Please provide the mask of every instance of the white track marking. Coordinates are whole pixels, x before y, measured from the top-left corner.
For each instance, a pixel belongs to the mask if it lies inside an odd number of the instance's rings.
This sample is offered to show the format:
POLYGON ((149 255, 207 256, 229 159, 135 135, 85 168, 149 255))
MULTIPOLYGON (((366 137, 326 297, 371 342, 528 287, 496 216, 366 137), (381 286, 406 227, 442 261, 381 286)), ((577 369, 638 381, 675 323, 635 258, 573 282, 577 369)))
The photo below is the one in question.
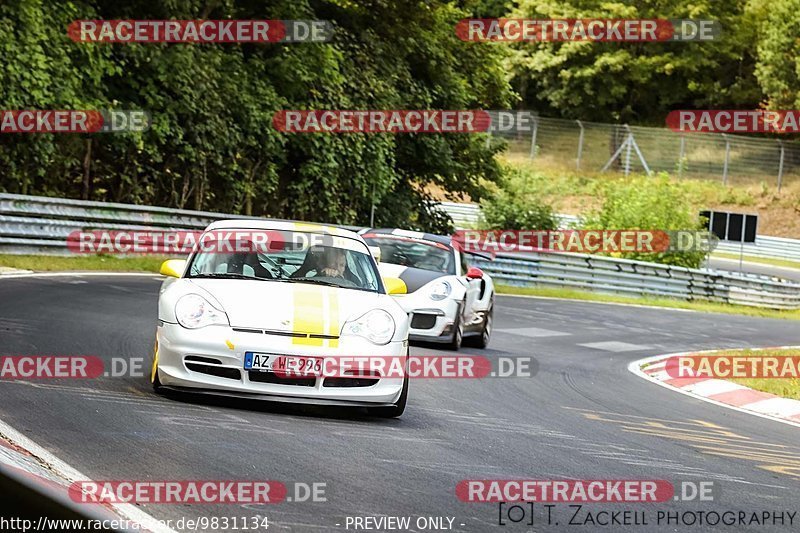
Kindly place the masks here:
POLYGON ((600 342, 577 344, 580 346, 605 351, 618 353, 619 352, 624 352, 644 350, 652 349, 652 346, 634 344, 618 341, 604 341, 600 342))
MULTIPOLYGON (((0 419, 0 435, 13 444, 29 452, 48 465, 52 470, 70 483, 77 481, 89 480, 90 479, 0 419)), ((173 529, 160 524, 159 520, 130 504, 110 504, 120 516, 146 526, 147 530, 157 533, 177 533, 173 529)), ((0 280, 25 278, 50 277, 82 277, 86 276, 101 277, 130 277, 134 276, 143 277, 162 277, 157 274, 144 272, 140 273, 133 273, 77 272, 50 272, 46 273, 26 273, 2 275, 0 280)))
POLYGON ((533 327, 524 327, 522 328, 513 328, 495 329, 495 332, 510 334, 528 337, 543 337, 566 336, 572 335, 570 333, 533 327))
MULTIPOLYGON (((0 435, 13 444, 30 453, 43 462, 54 472, 70 483, 77 481, 85 481, 90 479, 27 437, 4 422, 0 419, 0 435)), ((160 524, 159 520, 130 504, 110 504, 118 514, 123 517, 141 524, 154 533, 176 533, 173 529, 160 524)))

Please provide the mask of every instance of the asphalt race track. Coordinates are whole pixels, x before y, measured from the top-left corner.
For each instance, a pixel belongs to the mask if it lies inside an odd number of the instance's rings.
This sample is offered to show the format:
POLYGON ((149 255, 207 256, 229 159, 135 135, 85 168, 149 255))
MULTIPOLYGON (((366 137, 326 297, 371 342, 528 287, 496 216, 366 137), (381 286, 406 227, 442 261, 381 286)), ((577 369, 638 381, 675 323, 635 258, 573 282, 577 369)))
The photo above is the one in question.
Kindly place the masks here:
MULTIPOLYGON (((699 349, 800 344, 798 322, 544 299, 497 297, 495 331, 489 350, 464 349, 462 353, 501 356, 534 355, 540 367, 534 378, 413 380, 408 407, 402 419, 371 419, 356 411, 189 397, 162 397, 153 393, 146 378, 130 377, 87 380, 0 381, 0 418, 83 473, 96 480, 245 479, 326 484, 327 501, 251 506, 146 505, 141 508, 157 518, 260 515, 270 517, 270 531, 344 531, 347 516, 453 516, 455 531, 594 531, 597 526, 566 526, 573 512, 565 503, 553 510, 560 525, 545 525, 542 507, 535 507, 535 526, 498 526, 498 504, 460 502, 454 493, 460 479, 650 479, 715 481, 720 492, 714 503, 672 502, 664 504, 586 504, 577 521, 589 510, 646 510, 649 524, 627 530, 734 531, 742 527, 654 525, 655 511, 797 511, 800 486, 800 433, 798 428, 699 401, 649 383, 626 370, 629 362, 649 355, 699 349)), ((37 277, 0 280, 0 355, 92 355, 144 360, 149 370, 160 279, 154 276, 37 277)), ((415 354, 450 353, 423 346, 411 348, 415 354)), ((790 527, 770 524, 753 531, 786 531, 790 527)), ((625 530, 611 525, 605 531, 625 530)))

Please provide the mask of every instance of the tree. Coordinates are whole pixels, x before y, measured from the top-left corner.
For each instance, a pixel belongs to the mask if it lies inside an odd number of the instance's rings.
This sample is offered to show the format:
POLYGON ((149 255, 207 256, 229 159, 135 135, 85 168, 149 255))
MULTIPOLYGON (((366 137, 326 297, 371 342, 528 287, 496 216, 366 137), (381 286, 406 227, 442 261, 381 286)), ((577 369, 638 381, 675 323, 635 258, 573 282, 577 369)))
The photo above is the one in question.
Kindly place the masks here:
POLYGON ((472 109, 506 107, 512 95, 502 69, 500 49, 459 41, 452 28, 469 13, 449 2, 414 0, 328 1, 184 0, 72 0, 57 6, 37 0, 21 0, 12 6, 0 5, 0 48, 6 60, 0 68, 0 109, 144 109, 152 115, 152 127, 146 132, 120 134, 3 136, 6 149, 0 157, 0 188, 6 191, 142 203, 348 224, 367 224, 375 202, 377 223, 447 231, 450 221, 434 211, 427 191, 432 184, 453 198, 466 194, 478 199, 483 192, 482 179, 492 182, 500 173, 493 156, 500 146, 487 147, 481 136, 469 134, 283 134, 271 125, 272 114, 281 109, 472 109), (282 44, 124 44, 76 43, 69 40, 65 28, 74 19, 319 19, 331 21, 336 32, 330 43, 282 44))
POLYGON ((800 42, 797 38, 800 33, 800 0, 773 0, 764 4, 757 4, 759 13, 763 13, 763 21, 760 27, 760 38, 758 44, 758 59, 755 74, 764 92, 767 106, 772 110, 797 109, 800 104, 800 42))
POLYGON ((515 53, 507 62, 513 75, 512 86, 519 89, 526 107, 565 117, 588 120, 662 124, 665 114, 674 108, 737 107, 753 108, 760 101, 760 92, 753 76, 755 63, 753 43, 758 32, 745 0, 648 0, 634 4, 596 0, 523 0, 508 14, 510 18, 558 19, 573 18, 648 19, 712 19, 721 23, 723 33, 718 40, 691 42, 525 42, 515 46, 515 53))

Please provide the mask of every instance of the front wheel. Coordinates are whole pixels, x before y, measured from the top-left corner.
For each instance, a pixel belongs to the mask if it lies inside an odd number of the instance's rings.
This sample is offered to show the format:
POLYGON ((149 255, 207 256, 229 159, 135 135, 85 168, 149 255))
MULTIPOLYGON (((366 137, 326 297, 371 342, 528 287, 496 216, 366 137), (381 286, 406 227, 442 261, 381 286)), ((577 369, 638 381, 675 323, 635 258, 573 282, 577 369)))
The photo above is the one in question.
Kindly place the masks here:
POLYGON ((457 312, 454 325, 454 330, 451 339, 447 344, 447 348, 456 351, 460 349, 462 344, 463 338, 463 328, 462 315, 464 304, 462 303, 457 312))
POLYGON ((470 345, 484 350, 488 345, 490 340, 493 322, 493 304, 487 311, 484 320, 480 336, 472 337, 468 338, 470 345))

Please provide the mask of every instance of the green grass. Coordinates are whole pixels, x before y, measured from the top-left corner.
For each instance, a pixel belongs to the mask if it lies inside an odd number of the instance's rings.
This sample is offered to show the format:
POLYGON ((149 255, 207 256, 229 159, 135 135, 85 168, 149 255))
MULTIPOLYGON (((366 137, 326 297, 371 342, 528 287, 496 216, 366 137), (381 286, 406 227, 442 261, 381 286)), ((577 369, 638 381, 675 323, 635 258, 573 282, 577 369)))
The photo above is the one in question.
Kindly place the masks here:
MULTIPOLYGON (((540 195, 558 204, 558 198, 582 196, 589 200, 596 199, 602 188, 618 184, 635 183, 647 187, 654 177, 635 173, 627 177, 611 172, 605 173, 594 170, 585 170, 581 171, 508 157, 501 157, 500 162, 505 165, 508 181, 515 182, 520 190, 534 190, 540 195)), ((689 179, 680 179, 671 175, 671 181, 684 191, 694 206, 699 209, 715 205, 728 205, 742 207, 754 207, 758 200, 758 192, 751 187, 723 185, 717 181, 712 181, 689 179)))
POLYGON ((569 289, 526 287, 519 287, 503 285, 496 285, 497 294, 551 297, 576 300, 643 305, 679 309, 684 309, 703 312, 750 316, 765 318, 773 318, 793 320, 800 320, 800 310, 793 310, 785 311, 733 305, 711 302, 689 301, 666 298, 642 297, 630 297, 569 289))
MULTIPOLYGON (((728 380, 747 387, 764 392, 787 398, 796 399, 800 400, 800 379, 790 378, 743 378, 728 380)), ((796 356, 800 355, 800 350, 796 349, 767 349, 763 350, 755 349, 743 349, 741 350, 725 350, 717 352, 713 352, 706 355, 757 356, 796 356)))
POLYGON ((37 271, 101 271, 124 272, 158 272, 161 264, 167 258, 158 256, 143 256, 120 258, 112 256, 100 255, 59 256, 21 255, 0 255, 0 266, 37 271))
MULTIPOLYGON (((796 261, 782 259, 768 258, 744 255, 742 259, 746 262, 759 263, 768 265, 793 268, 800 269, 800 262, 796 261)), ((739 254, 715 252, 712 254, 712 258, 716 257, 721 258, 735 260, 739 260, 739 254)))

